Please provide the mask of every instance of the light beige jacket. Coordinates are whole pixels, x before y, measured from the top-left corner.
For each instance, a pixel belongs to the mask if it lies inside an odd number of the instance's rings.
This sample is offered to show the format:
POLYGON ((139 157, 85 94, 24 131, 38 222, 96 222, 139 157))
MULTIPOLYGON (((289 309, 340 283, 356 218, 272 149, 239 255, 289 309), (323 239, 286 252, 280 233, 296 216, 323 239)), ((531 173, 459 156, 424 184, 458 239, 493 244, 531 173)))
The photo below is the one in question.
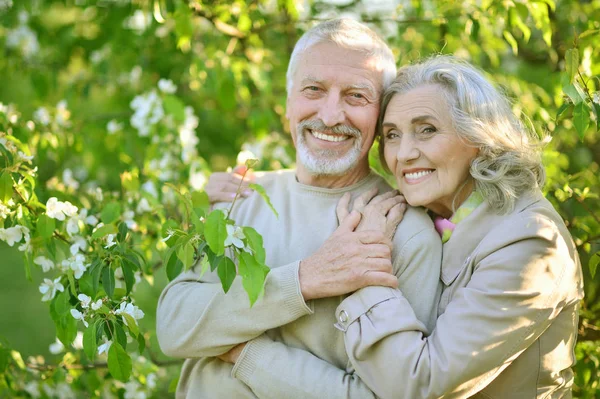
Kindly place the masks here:
POLYGON ((355 293, 343 301, 337 309, 337 326, 344 331, 346 349, 358 375, 381 398, 454 398, 505 399, 570 398, 573 379, 574 349, 577 333, 578 309, 583 293, 581 268, 575 246, 561 218, 540 192, 520 199, 512 213, 502 216, 493 213, 485 202, 457 226, 449 241, 443 245, 442 278, 444 285, 435 330, 427 337, 401 291, 380 287, 368 287, 355 293))

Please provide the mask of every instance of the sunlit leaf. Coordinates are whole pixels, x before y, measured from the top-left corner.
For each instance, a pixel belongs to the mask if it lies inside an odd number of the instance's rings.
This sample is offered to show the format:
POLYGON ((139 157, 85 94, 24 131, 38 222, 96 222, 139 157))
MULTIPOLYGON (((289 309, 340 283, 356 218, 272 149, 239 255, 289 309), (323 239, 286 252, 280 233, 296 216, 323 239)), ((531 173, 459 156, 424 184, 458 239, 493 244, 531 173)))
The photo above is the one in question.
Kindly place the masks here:
POLYGON ((220 262, 218 266, 217 271, 219 277, 224 291, 226 293, 228 292, 236 276, 236 269, 235 265, 232 260, 228 257, 224 257, 220 262))
POLYGON ((226 218, 223 210, 215 209, 207 216, 205 224, 205 234, 206 240, 211 250, 217 255, 222 255, 224 252, 224 242, 227 237, 226 224, 226 218))
POLYGON ((580 139, 583 140, 586 131, 589 125, 590 120, 589 113, 590 112, 589 108, 585 102, 581 102, 574 107, 573 116, 573 122, 577 132, 580 139))
POLYGON ((127 382, 130 377, 132 369, 132 362, 130 357, 127 353, 121 346, 118 342, 113 342, 109 349, 108 354, 108 368, 111 374, 115 379, 123 382, 127 382))
POLYGON ((254 190, 260 195, 270 208, 272 210, 276 217, 278 217, 278 213, 277 211, 272 204, 269 197, 264 188, 260 185, 256 183, 251 183, 250 182, 249 187, 254 190))

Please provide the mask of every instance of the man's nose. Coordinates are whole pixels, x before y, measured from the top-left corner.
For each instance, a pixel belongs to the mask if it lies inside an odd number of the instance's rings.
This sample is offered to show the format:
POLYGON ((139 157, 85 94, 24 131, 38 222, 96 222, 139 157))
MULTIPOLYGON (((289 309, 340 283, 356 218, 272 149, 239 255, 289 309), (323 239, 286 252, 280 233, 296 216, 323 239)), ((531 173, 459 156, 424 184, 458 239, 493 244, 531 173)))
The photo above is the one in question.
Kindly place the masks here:
POLYGON ((345 111, 342 104, 341 100, 341 96, 337 93, 330 92, 326 98, 322 106, 319 110, 319 117, 327 127, 332 127, 345 122, 345 111))

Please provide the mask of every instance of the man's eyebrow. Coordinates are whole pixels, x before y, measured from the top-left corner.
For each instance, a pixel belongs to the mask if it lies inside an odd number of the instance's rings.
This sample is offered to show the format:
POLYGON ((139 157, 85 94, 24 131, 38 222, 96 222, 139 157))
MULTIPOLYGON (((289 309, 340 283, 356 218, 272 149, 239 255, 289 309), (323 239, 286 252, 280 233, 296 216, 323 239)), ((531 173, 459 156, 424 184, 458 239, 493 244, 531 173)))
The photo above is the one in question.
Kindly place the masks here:
POLYGON ((376 95, 376 91, 373 87, 372 85, 366 84, 353 84, 355 85, 350 85, 346 88, 349 90, 363 90, 367 91, 370 95, 374 96, 376 95))
POLYGON ((310 75, 303 78, 300 83, 303 86, 309 84, 322 84, 322 81, 313 76, 310 76, 310 75))
POLYGON ((385 127, 396 128, 396 124, 392 122, 385 122, 385 120, 382 124, 382 127, 385 127))

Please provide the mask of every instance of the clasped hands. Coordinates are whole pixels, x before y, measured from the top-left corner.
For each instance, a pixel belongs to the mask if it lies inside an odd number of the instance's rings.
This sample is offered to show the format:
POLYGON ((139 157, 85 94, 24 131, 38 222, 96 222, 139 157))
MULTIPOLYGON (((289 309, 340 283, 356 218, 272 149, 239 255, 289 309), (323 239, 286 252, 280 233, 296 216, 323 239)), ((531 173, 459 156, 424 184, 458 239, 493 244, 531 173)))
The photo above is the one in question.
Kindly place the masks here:
MULTIPOLYGON (((393 273, 391 256, 393 236, 404 215, 406 204, 405 198, 394 190, 377 196, 377 187, 366 192, 357 198, 350 209, 351 193, 346 193, 340 200, 336 209, 339 225, 335 232, 329 237, 317 252, 300 262, 299 273, 300 286, 303 297, 308 300, 336 296, 353 292, 363 287, 377 285, 395 288, 399 285, 397 278, 393 273)), ((223 361, 234 364, 247 343, 241 343, 218 357, 223 361)))

